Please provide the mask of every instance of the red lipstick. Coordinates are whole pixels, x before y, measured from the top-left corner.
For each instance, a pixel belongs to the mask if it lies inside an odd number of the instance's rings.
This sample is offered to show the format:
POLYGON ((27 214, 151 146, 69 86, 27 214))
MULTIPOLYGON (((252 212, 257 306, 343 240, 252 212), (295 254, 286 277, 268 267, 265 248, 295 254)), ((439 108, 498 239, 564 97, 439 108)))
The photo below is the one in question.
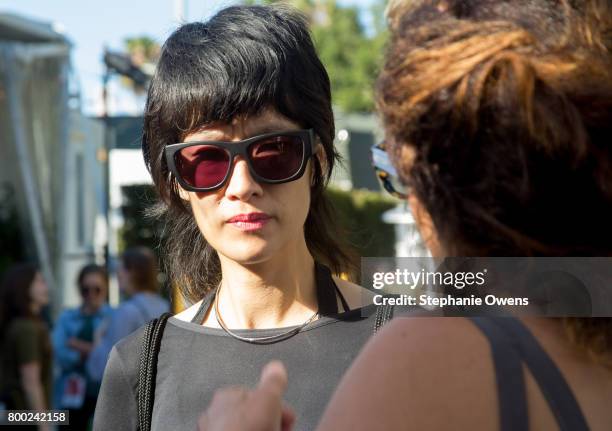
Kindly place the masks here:
POLYGON ((265 213, 257 212, 245 214, 239 214, 228 219, 227 222, 236 228, 243 231, 255 231, 260 229, 264 227, 270 219, 271 217, 265 213))

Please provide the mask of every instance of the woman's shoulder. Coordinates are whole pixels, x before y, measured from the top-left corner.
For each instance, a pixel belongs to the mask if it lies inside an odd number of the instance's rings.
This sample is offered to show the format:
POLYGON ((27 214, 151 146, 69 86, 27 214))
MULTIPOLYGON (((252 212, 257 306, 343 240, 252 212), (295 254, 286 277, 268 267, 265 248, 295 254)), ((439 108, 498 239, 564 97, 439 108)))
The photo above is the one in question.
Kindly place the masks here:
POLYGON ((418 317, 398 317, 389 322, 379 333, 368 342, 346 375, 334 398, 335 404, 339 409, 338 415, 327 415, 323 429, 336 429, 349 424, 341 417, 343 411, 376 410, 389 412, 386 416, 370 420, 360 415, 356 419, 362 424, 350 423, 358 429, 365 429, 373 427, 395 429, 406 424, 406 412, 410 412, 410 419, 415 429, 447 429, 451 422, 456 429, 495 429, 497 417, 489 412, 496 412, 495 377, 487 342, 471 322, 462 318, 418 317), (476 412, 472 406, 479 406, 476 412))
POLYGON ((427 370, 433 374, 438 373, 438 368, 448 368, 448 358, 459 355, 465 355, 470 362, 483 363, 488 359, 488 344, 484 336, 469 319, 458 317, 398 317, 390 322, 381 332, 375 341, 379 350, 390 353, 392 359, 398 362, 408 359, 414 362, 421 362, 428 365, 427 370))

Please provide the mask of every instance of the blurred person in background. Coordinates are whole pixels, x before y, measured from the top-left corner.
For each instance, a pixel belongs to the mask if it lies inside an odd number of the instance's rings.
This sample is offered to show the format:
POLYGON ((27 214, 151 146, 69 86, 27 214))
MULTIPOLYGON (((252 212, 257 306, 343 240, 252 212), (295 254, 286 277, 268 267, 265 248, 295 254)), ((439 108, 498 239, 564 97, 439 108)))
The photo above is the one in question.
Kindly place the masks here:
MULTIPOLYGON (((52 383, 52 352, 48 326, 41 316, 41 311, 49 302, 49 294, 48 287, 37 267, 32 264, 19 264, 7 270, 0 286, 0 356, 1 360, 0 371, 0 398, 6 409, 15 410, 50 410, 52 383)), ((31 429, 48 430, 48 424, 37 426, 23 426, 19 429, 31 429)))
MULTIPOLYGON (((392 34, 385 63, 377 83, 378 105, 385 130, 387 152, 408 192, 406 199, 433 256, 612 256, 612 5, 607 1, 490 0, 396 1, 391 9, 392 34)), ((397 318, 369 342, 341 382, 317 429, 321 431, 400 430, 612 430, 612 318, 420 318, 397 318)), ((283 368, 277 364, 267 368, 257 389, 220 391, 200 423, 200 430, 279 430, 282 422, 281 394, 287 382, 283 368)))
POLYGON ((85 367, 86 362, 94 346, 94 335, 102 323, 111 316, 112 308, 107 304, 108 284, 108 276, 105 268, 94 264, 90 264, 83 267, 79 273, 77 281, 78 287, 82 300, 82 305, 76 308, 65 310, 59 317, 54 327, 52 334, 55 362, 60 371, 60 376, 56 383, 55 394, 55 404, 58 408, 70 410, 70 424, 63 428, 78 430, 86 430, 89 422, 93 415, 100 383, 91 379, 86 372, 85 367))
POLYGON ((109 354, 115 343, 135 331, 144 324, 169 310, 169 302, 160 296, 159 291, 157 258, 151 250, 145 247, 135 247, 128 249, 122 254, 117 274, 120 291, 127 298, 113 313, 107 326, 101 330, 86 365, 90 378, 97 382, 101 381, 109 354))

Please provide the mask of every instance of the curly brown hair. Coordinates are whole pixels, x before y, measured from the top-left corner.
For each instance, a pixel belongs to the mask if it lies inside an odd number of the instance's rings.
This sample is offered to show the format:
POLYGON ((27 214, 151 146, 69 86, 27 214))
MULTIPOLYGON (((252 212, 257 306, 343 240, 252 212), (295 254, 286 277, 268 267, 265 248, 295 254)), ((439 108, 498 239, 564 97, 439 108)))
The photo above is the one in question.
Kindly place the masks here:
MULTIPOLYGON (((498 0, 393 1, 388 10, 392 32, 385 64, 377 83, 377 103, 387 135, 388 149, 403 179, 429 213, 441 244, 450 256, 612 256, 612 64, 612 13, 606 1, 498 0), (408 147, 414 157, 402 157, 408 147)), ((612 318, 564 320, 571 339, 599 359, 612 351, 612 318)))

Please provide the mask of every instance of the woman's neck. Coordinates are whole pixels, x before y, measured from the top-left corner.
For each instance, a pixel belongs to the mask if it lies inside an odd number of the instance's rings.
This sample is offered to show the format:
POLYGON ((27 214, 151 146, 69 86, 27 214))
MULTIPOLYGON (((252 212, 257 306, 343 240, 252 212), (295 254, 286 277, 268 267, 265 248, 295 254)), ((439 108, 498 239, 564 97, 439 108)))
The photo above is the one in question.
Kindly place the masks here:
MULTIPOLYGON (((235 329, 271 328, 298 325, 309 319, 318 309, 314 261, 305 244, 296 251, 286 251, 277 253, 275 257, 262 262, 245 265, 220 256, 223 277, 219 293, 218 304, 219 313, 227 327, 235 329)), ((207 326, 218 326, 212 306, 204 323, 207 326)))

